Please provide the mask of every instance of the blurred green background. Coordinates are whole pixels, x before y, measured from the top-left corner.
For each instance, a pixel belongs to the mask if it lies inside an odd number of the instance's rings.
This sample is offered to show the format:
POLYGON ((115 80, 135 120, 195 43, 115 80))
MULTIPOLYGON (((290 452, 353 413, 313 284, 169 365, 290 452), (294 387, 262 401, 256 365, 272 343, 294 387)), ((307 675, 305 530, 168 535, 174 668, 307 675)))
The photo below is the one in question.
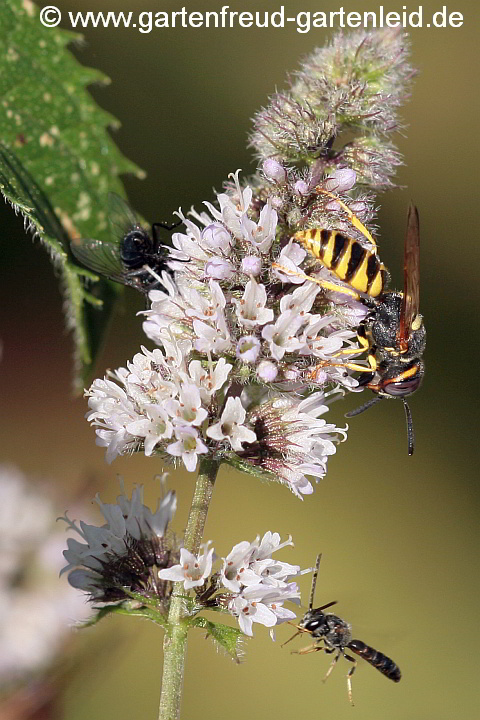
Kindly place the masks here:
MULTIPOLYGON (((319 551, 324 552, 316 604, 338 599, 338 613, 353 624, 354 635, 391 656, 403 670, 403 680, 396 686, 361 660, 353 681, 355 710, 348 705, 345 676, 350 664, 341 662, 325 686, 321 682, 330 660, 322 653, 299 657, 279 647, 290 631, 281 627, 274 645, 263 627, 255 626, 255 640, 246 642, 246 661, 238 667, 197 634, 189 645, 183 717, 238 718, 247 716, 321 718, 447 720, 478 717, 478 577, 478 360, 474 346, 478 339, 478 174, 479 5, 474 1, 458 0, 446 10, 463 12, 464 26, 456 29, 412 29, 413 62, 420 70, 412 97, 403 111, 408 137, 396 138, 406 160, 397 177, 404 188, 380 197, 381 256, 393 273, 393 286, 401 286, 404 229, 407 204, 412 197, 420 210, 422 241, 421 307, 428 329, 427 372, 423 388, 411 402, 417 445, 414 457, 408 458, 403 408, 400 403, 383 403, 351 422, 349 439, 331 460, 327 477, 303 503, 281 486, 268 486, 226 468, 221 471, 205 533, 222 556, 236 543, 269 529, 292 534, 297 547, 283 552, 284 559, 308 567, 319 551)), ((124 178, 131 204, 149 220, 168 220, 179 205, 186 209, 212 197, 230 171, 255 168, 246 141, 251 116, 298 65, 299 58, 325 42, 331 31, 315 30, 300 35, 291 25, 284 29, 171 29, 142 34, 134 29, 84 29, 85 45, 73 51, 82 63, 99 68, 112 78, 110 87, 90 89, 97 101, 123 122, 114 137, 123 152, 148 172, 146 181, 124 178)), ((86 401, 71 397, 71 339, 64 328, 61 295, 45 252, 24 234, 21 220, 1 207, 2 260, 1 289, 3 359, 0 367, 1 459, 16 463, 23 471, 52 476, 71 490, 88 477, 108 502, 117 495, 119 472, 128 483, 145 482, 149 499, 154 502, 152 476, 162 469, 156 460, 139 457, 120 459, 108 468, 85 420, 86 401)), ((162 632, 138 620, 119 618, 85 633, 92 652, 72 679, 64 699, 65 720, 156 718, 162 662, 162 632), (92 654, 102 647, 100 660, 92 654)), ((129 289, 115 316, 97 373, 124 364, 142 344, 141 320, 134 313, 143 308, 142 299, 129 289)), ((60 10, 179 10, 182 4, 121 0, 55 0, 60 10)), ((193 476, 177 472, 170 478, 180 497, 174 528, 182 532, 193 488, 193 476)), ((333 2, 286 1, 286 12, 339 10, 333 2)), ((245 4, 230 0, 232 10, 277 9, 276 2, 245 4)), ((354 397, 333 407, 331 416, 341 425, 343 413, 359 403, 354 397)), ((361 1, 344 3, 345 10, 379 10, 376 4, 361 1)), ((221 3, 191 1, 187 10, 219 10, 221 3)), ((440 3, 424 2, 424 16, 442 8, 440 3)), ((311 576, 301 579, 306 603, 311 576)), ((385 9, 402 11, 402 3, 385 3, 385 9)))

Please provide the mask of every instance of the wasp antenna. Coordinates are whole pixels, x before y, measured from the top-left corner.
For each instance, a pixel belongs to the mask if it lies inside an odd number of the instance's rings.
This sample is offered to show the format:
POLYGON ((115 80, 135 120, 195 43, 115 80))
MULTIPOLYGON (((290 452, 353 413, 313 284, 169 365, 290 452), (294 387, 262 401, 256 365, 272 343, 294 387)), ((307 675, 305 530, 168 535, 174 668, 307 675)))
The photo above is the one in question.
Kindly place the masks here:
POLYGON ((403 402, 405 411, 407 426, 408 448, 408 455, 411 456, 413 455, 415 442, 413 426, 412 415, 408 403, 404 400, 403 402))
POLYGON ((358 408, 349 412, 344 415, 347 418, 353 417, 362 413, 381 400, 383 398, 380 396, 376 396, 376 397, 368 401, 358 408))
POLYGON ((313 575, 312 579, 312 583, 310 596, 309 603, 309 611, 312 610, 315 592, 316 585, 319 569, 322 554, 320 553, 317 557, 313 575))

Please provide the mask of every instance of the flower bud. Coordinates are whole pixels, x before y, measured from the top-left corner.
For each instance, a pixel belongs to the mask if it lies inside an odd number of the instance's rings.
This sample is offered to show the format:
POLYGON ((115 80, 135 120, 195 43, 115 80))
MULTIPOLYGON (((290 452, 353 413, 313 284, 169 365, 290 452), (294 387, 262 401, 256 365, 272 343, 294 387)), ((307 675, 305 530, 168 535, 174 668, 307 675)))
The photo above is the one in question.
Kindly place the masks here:
POLYGON ((356 181, 356 173, 353 169, 347 168, 342 169, 338 169, 327 178, 324 183, 325 189, 331 192, 341 193, 350 190, 354 185, 356 181))
POLYGON ((222 225, 210 224, 202 230, 202 240, 204 241, 206 246, 212 249, 221 249, 225 251, 229 248, 232 242, 232 239, 230 234, 222 225))
POLYGON ((257 375, 262 381, 267 382, 273 382, 276 378, 278 374, 277 366, 273 363, 265 360, 260 363, 257 369, 257 375))
POLYGON ((263 170, 266 176, 270 179, 278 183, 284 183, 286 178, 286 174, 285 170, 281 164, 276 160, 272 158, 267 158, 263 163, 263 170))
POLYGON ((308 195, 308 184, 303 180, 299 180, 295 183, 294 188, 294 190, 296 194, 305 196, 308 195))
POLYGON ((242 272, 250 276, 256 277, 261 273, 262 267, 262 261, 260 257, 254 255, 250 255, 243 258, 241 265, 242 272))
POLYGON ((231 262, 225 259, 218 257, 214 257, 206 263, 204 272, 206 277, 209 277, 218 280, 226 280, 231 278, 234 273, 234 268, 231 262))

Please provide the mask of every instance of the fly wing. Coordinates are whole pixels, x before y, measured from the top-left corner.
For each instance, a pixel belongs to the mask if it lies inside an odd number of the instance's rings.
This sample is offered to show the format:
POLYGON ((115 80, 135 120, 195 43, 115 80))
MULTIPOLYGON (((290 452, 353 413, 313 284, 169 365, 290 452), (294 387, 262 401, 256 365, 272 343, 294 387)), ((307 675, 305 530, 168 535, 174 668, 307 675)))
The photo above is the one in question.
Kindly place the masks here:
POLYGON ((419 227, 419 217, 417 208, 412 204, 410 204, 407 219, 407 227, 405 243, 404 272, 404 289, 399 328, 397 338, 400 347, 406 347, 411 331, 412 325, 419 312, 419 264, 420 260, 419 253, 420 248, 419 227))
POLYGON ((125 277, 125 272, 120 253, 120 246, 119 242, 115 243, 102 241, 93 239, 81 239, 72 241, 71 246, 72 251, 76 259, 84 266, 96 273, 105 276, 110 279, 127 285, 128 283, 125 277))
POLYGON ((70 238, 56 214, 48 198, 24 166, 18 159, 4 144, 0 142, 0 187, 5 187, 14 197, 20 193, 34 213, 36 219, 43 228, 46 235, 58 241, 67 253, 69 249, 70 238))
POLYGON ((115 193, 109 193, 108 200, 108 215, 112 240, 118 241, 123 238, 130 231, 135 228, 143 228, 138 217, 125 200, 115 193))

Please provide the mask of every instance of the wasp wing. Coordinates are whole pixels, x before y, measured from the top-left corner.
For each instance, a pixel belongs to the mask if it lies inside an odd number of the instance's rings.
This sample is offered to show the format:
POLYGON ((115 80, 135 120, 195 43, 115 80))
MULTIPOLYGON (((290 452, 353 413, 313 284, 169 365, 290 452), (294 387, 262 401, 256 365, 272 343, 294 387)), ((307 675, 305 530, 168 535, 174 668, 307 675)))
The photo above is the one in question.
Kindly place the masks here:
POLYGON ((420 256, 419 217, 417 208, 411 203, 408 212, 405 245, 404 268, 404 287, 402 305, 400 317, 399 329, 397 335, 397 341, 401 347, 407 347, 413 323, 419 312, 419 270, 420 256))
POLYGON ((128 284, 125 275, 125 271, 120 252, 120 246, 119 242, 115 243, 102 241, 93 239, 81 239, 72 241, 71 246, 72 251, 76 259, 84 266, 96 273, 123 284, 128 284))

